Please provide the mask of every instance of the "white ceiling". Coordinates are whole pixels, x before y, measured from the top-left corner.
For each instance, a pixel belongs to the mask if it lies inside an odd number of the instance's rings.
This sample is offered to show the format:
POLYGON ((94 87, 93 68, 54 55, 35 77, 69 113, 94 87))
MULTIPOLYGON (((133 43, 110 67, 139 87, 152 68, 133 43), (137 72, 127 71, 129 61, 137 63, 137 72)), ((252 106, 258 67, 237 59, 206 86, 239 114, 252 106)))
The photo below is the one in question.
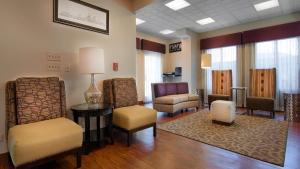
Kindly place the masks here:
POLYGON ((300 11, 300 0, 279 0, 280 7, 269 9, 259 12, 256 11, 253 5, 257 3, 267 1, 265 0, 185 0, 192 5, 177 11, 174 11, 164 5, 172 0, 155 0, 153 3, 137 11, 136 14, 137 18, 145 20, 146 22, 137 26, 137 30, 167 38, 172 38, 173 34, 167 35, 162 35, 158 32, 165 29, 178 30, 186 28, 198 33, 205 32, 231 26, 278 16, 289 14, 295 12, 300 11), (196 23, 196 21, 208 17, 212 18, 217 22, 203 26, 196 23))

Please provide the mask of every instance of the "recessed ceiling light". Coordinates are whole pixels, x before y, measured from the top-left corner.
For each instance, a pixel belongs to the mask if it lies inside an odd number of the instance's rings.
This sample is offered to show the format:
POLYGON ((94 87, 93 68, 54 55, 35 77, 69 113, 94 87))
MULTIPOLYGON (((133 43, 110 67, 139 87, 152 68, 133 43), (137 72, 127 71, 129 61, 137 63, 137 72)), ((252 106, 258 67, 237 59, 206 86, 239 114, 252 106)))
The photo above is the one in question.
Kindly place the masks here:
POLYGON ((198 24, 203 25, 209 24, 214 22, 216 21, 211 18, 206 18, 204 19, 203 19, 196 21, 198 24))
POLYGON ((141 19, 137 18, 136 19, 136 25, 141 25, 139 24, 145 23, 145 21, 141 19))
POLYGON ((167 29, 165 30, 160 31, 160 33, 165 35, 170 34, 175 32, 172 30, 167 29))
POLYGON ((164 5, 172 9, 172 10, 176 10, 175 11, 186 7, 191 5, 189 4, 191 3, 186 2, 188 1, 182 0, 174 0, 164 5))
POLYGON ((279 5, 279 4, 278 0, 270 0, 268 1, 267 1, 260 3, 254 5, 254 6, 256 10, 256 11, 260 11, 276 7, 280 6, 279 5))

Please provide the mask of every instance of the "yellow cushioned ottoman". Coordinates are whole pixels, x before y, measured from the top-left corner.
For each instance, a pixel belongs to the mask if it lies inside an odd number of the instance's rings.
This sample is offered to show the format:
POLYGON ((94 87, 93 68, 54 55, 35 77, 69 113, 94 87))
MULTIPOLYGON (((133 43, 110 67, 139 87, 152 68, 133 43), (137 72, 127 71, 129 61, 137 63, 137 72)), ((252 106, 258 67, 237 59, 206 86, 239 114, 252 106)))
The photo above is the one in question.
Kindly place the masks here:
POLYGON ((153 123, 155 123, 157 118, 157 112, 156 110, 144 107, 144 106, 135 105, 133 106, 123 107, 114 109, 113 114, 113 124, 124 129, 129 130, 144 126, 153 123))
POLYGON ((57 118, 55 119, 47 120, 38 122, 20 125, 15 126, 9 129, 8 138, 8 148, 13 162, 16 167, 26 163, 31 162, 53 155, 79 147, 81 147, 83 138, 83 131, 81 127, 72 121, 68 119, 64 118, 57 118))

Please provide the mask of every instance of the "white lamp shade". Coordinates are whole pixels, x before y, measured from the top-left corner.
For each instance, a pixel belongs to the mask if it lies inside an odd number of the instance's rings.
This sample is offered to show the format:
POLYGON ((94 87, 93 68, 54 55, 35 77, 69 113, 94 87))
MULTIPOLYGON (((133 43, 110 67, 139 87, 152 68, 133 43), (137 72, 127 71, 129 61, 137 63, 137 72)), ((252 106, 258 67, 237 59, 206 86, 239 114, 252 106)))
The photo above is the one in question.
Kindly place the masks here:
POLYGON ((202 69, 206 69, 211 67, 211 54, 205 54, 207 53, 201 55, 201 67, 202 69))
POLYGON ((80 48, 79 51, 79 69, 80 73, 87 74, 101 74, 105 72, 104 56, 104 52, 103 49, 98 48, 94 47, 86 47, 84 48, 80 48))

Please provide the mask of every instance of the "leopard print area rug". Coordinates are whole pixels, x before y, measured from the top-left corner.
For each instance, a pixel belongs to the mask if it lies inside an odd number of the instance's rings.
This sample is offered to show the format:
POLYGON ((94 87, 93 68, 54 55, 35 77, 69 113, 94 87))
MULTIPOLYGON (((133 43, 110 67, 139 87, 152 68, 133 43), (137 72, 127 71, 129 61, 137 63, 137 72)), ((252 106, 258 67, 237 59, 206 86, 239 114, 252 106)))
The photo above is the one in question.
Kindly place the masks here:
POLYGON ((288 129, 288 122, 284 121, 279 121, 258 117, 254 117, 243 115, 236 115, 235 123, 230 126, 225 126, 213 123, 212 124, 211 115, 208 111, 201 111, 175 120, 170 122, 163 123, 158 125, 158 128, 181 136, 224 149, 243 155, 263 161, 281 166, 284 166, 284 163, 288 129))

